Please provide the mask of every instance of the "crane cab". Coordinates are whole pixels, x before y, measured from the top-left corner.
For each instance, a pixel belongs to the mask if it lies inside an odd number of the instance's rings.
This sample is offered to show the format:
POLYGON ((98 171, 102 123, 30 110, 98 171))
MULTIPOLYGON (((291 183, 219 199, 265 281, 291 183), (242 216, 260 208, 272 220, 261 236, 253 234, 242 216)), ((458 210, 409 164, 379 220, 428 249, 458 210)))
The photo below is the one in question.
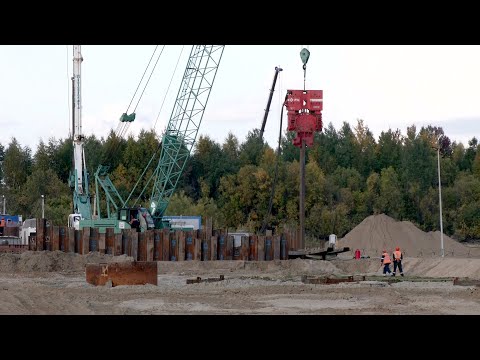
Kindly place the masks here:
POLYGON ((146 208, 142 207, 134 207, 132 208, 129 207, 125 208, 121 208, 119 211, 119 215, 118 220, 123 221, 129 223, 132 216, 137 219, 140 223, 140 231, 143 232, 147 230, 154 229, 154 222, 152 217, 146 208))

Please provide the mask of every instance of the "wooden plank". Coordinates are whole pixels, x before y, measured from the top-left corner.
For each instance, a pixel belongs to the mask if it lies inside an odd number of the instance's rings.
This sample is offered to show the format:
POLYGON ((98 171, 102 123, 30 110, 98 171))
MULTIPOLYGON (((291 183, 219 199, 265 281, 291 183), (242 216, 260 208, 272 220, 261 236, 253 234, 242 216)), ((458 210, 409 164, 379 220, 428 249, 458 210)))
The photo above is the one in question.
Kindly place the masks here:
POLYGON ((106 250, 106 233, 98 233, 98 252, 101 254, 105 254, 106 250))
POLYGON ((185 259, 185 232, 180 230, 177 230, 177 236, 178 256, 178 261, 184 261, 185 259))
POLYGON ((205 232, 205 240, 210 241, 210 240, 212 236, 212 230, 213 220, 211 217, 207 217, 209 218, 206 218, 205 232))
POLYGON ((161 261, 162 259, 162 244, 163 246, 162 237, 162 231, 158 229, 154 229, 156 230, 153 230, 153 249, 154 247, 153 254, 153 261, 161 261))
POLYGON ((105 235, 105 250, 106 254, 111 255, 115 255, 115 236, 114 229, 112 228, 106 228, 105 235))
POLYGON ((85 227, 84 229, 83 227, 82 238, 82 245, 81 254, 84 255, 88 254, 90 249, 89 247, 90 237, 91 228, 89 227, 85 227))
POLYGON ((218 247, 217 241, 218 243, 217 236, 211 236, 210 241, 210 260, 215 261, 217 260, 218 256, 218 247))
POLYGON ((201 252, 202 238, 197 235, 198 236, 194 238, 195 251, 194 252, 194 260, 196 260, 200 261, 201 259, 201 252))
POLYGON ((162 240, 162 256, 161 260, 164 261, 170 261, 170 231, 167 229, 163 229, 161 238, 162 240))
POLYGON ((248 260, 249 252, 249 237, 247 236, 242 236, 241 238, 241 242, 240 259, 245 261, 248 260))
POLYGON ((273 259, 276 260, 280 260, 280 235, 275 235, 273 238, 273 259))
POLYGON ((114 254, 115 256, 119 256, 122 255, 122 240, 123 234, 121 233, 114 234, 114 248, 115 252, 114 254))
POLYGON ((265 259, 265 236, 258 236, 257 239, 258 239, 257 244, 257 260, 260 261, 264 261, 265 259))
POLYGON ((192 231, 186 231, 184 232, 183 232, 185 244, 185 255, 184 259, 188 261, 190 261, 194 259, 195 247, 194 239, 192 231))
POLYGON ((154 261, 154 230, 148 230, 146 233, 146 261, 154 261))
POLYGON ((139 235, 138 237, 139 233, 136 229, 130 229, 131 243, 131 257, 132 255, 134 261, 138 261, 139 259, 139 240, 138 242, 139 235))
POLYGON ((248 260, 253 261, 257 261, 258 259, 257 249, 258 239, 257 235, 251 235, 249 238, 249 253, 248 260))
POLYGON ((137 232, 138 244, 138 261, 146 261, 146 241, 145 232, 139 232, 138 234, 137 232))

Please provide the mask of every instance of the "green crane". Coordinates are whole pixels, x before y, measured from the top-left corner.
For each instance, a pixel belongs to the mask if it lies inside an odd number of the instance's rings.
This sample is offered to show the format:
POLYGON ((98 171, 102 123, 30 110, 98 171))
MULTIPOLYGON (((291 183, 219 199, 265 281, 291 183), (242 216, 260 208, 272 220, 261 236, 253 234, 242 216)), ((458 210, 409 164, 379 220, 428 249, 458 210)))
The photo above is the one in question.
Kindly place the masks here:
MULTIPOLYGON (((128 197, 124 202, 108 176, 108 166, 100 165, 95 175, 97 204, 98 212, 100 217, 99 190, 103 189, 106 195, 107 203, 107 218, 115 216, 118 221, 128 221, 133 214, 143 215, 146 221, 146 228, 161 228, 167 225, 162 219, 171 197, 175 190, 194 145, 223 53, 224 45, 194 45, 191 50, 181 83, 168 124, 162 136, 160 147, 151 158, 128 197), (136 200, 132 201, 137 188, 147 172, 146 171, 156 166, 146 181, 144 187, 136 200), (137 205, 140 198, 150 191, 149 205, 148 209, 137 205)), ((135 114, 123 114, 120 121, 129 121, 135 114)))

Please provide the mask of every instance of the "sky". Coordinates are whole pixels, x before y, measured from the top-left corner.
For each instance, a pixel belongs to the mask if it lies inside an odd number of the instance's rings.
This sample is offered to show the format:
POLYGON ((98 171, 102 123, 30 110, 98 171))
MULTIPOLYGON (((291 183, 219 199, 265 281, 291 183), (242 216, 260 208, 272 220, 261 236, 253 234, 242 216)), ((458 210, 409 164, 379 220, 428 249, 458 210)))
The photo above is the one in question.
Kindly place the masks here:
MULTIPOLYGON (((304 73, 299 51, 305 47, 311 52, 306 71, 305 87, 308 90, 322 89, 324 93, 323 127, 331 123, 338 131, 345 121, 353 128, 361 118, 377 140, 382 131, 399 129, 405 136, 408 126, 441 126, 450 140, 468 144, 468 140, 480 135, 480 46, 437 45, 226 45, 198 134, 206 136, 222 144, 230 131, 243 143, 249 131, 261 126, 276 67, 281 67, 264 133, 265 140, 275 149, 278 144, 281 108, 286 90, 304 89, 304 73)), ((141 129, 154 129, 160 135, 168 123, 192 45, 159 45, 151 64, 147 67, 156 45, 82 45, 82 130, 84 134, 107 138, 110 131, 118 128, 121 114, 136 108, 137 119, 128 127, 128 133, 136 136, 141 129), (158 57, 158 62, 145 89, 145 84, 158 57), (146 75, 140 84, 140 79, 147 68, 146 75)), ((71 84, 73 52, 73 45, 0 45, 0 143, 6 148, 14 137, 23 146, 28 146, 35 152, 41 139, 45 144, 51 139, 66 139, 71 131, 71 84)), ((284 111, 282 131, 286 132, 287 118, 284 111)))

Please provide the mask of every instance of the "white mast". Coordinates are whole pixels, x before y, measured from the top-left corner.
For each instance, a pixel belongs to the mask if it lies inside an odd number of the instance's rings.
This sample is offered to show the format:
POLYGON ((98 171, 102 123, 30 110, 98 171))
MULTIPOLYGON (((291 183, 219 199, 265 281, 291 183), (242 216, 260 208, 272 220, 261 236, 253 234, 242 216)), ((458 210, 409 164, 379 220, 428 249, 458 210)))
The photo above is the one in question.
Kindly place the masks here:
POLYGON ((82 133, 82 114, 81 91, 81 64, 83 60, 81 53, 81 45, 73 45, 73 99, 74 103, 73 120, 73 132, 74 154, 74 165, 78 194, 84 194, 83 183, 83 151, 84 137, 82 133))

